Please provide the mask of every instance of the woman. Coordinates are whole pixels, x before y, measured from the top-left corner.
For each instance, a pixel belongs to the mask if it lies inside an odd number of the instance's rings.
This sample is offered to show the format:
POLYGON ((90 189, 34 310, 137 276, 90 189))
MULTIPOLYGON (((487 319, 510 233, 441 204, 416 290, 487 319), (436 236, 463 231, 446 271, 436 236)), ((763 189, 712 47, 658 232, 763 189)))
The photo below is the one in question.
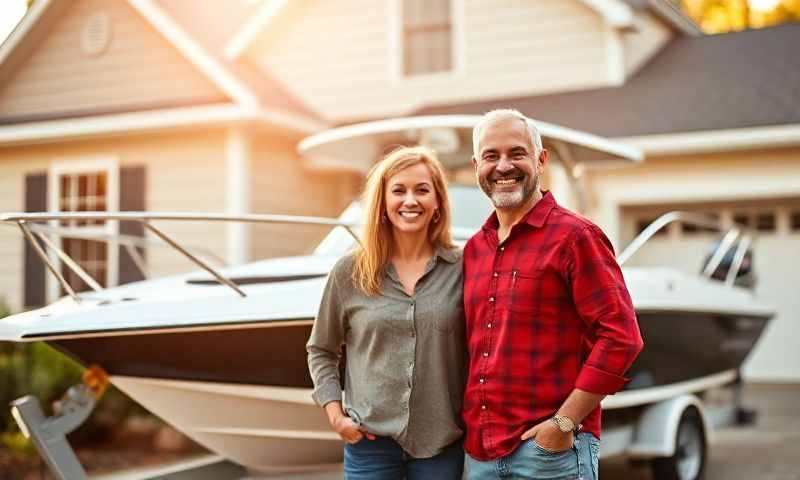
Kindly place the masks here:
POLYGON ((332 428, 345 442, 344 462, 345 480, 418 479, 460 479, 463 466, 460 413, 465 374, 464 325, 462 299, 462 267, 460 251, 455 249, 450 234, 450 209, 442 167, 431 150, 421 147, 396 149, 371 170, 365 192, 366 220, 361 248, 337 262, 330 275, 307 347, 315 401, 325 408, 332 428), (343 344, 346 348, 344 407, 338 366, 343 344))

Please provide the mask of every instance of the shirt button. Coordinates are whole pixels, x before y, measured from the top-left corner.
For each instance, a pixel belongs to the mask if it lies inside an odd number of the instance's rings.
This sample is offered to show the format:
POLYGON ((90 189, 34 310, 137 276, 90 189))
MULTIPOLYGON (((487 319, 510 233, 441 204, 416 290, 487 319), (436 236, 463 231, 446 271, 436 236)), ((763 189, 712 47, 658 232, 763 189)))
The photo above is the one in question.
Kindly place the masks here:
POLYGON ((484 410, 486 410, 487 409, 486 405, 481 405, 481 409, 484 410))
POLYGON ((495 297, 491 296, 493 297, 489 297, 489 302, 492 303, 495 301, 495 297))
POLYGON ((484 378, 480 378, 479 381, 479 383, 483 384, 484 382, 485 384, 485 380, 484 378))
POLYGON ((494 278, 498 277, 498 272, 494 272, 493 275, 493 277, 496 277, 494 278))
POLYGON ((492 328, 492 323, 488 323, 487 326, 487 328, 492 328))
POLYGON ((506 247, 502 246, 500 248, 501 251, 504 251, 504 248, 506 247))
POLYGON ((489 356, 489 352, 483 352, 483 357, 487 357, 489 356))

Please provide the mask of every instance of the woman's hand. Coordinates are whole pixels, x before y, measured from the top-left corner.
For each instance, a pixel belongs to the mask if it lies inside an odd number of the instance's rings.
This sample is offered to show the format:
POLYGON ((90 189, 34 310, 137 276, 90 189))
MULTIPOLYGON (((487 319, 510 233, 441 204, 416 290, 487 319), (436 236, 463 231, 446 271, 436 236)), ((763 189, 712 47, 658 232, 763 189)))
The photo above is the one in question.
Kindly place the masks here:
POLYGON ((520 439, 525 440, 532 438, 541 447, 552 452, 559 452, 567 450, 572 447, 574 439, 573 432, 564 433, 550 420, 546 420, 527 430, 520 439))
POLYGON ((346 443, 353 444, 357 443, 362 440, 365 436, 370 440, 374 440, 375 436, 369 433, 361 431, 352 419, 344 413, 340 402, 334 401, 325 405, 325 409, 332 428, 346 443))

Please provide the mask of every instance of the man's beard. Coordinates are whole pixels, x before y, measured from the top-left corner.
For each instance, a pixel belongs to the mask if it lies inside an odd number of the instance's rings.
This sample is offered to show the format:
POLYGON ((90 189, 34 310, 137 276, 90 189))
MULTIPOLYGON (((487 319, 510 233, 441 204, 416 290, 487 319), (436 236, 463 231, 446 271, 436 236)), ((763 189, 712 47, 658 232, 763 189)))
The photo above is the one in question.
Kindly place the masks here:
POLYGON ((494 184, 492 180, 486 179, 480 180, 479 184, 484 193, 489 197, 495 207, 501 209, 510 209, 517 208, 521 206, 530 199, 539 186, 539 175, 535 173, 532 177, 525 174, 519 187, 512 191, 494 191, 494 184))

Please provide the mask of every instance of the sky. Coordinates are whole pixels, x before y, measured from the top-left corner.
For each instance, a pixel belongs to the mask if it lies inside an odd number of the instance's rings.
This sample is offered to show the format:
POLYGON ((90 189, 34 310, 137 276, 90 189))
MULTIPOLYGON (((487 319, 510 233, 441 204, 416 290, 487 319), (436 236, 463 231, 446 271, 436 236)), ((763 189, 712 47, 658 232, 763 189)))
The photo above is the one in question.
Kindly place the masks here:
POLYGON ((0 41, 3 41, 7 37, 24 14, 26 10, 26 0, 0 0, 0 41))

